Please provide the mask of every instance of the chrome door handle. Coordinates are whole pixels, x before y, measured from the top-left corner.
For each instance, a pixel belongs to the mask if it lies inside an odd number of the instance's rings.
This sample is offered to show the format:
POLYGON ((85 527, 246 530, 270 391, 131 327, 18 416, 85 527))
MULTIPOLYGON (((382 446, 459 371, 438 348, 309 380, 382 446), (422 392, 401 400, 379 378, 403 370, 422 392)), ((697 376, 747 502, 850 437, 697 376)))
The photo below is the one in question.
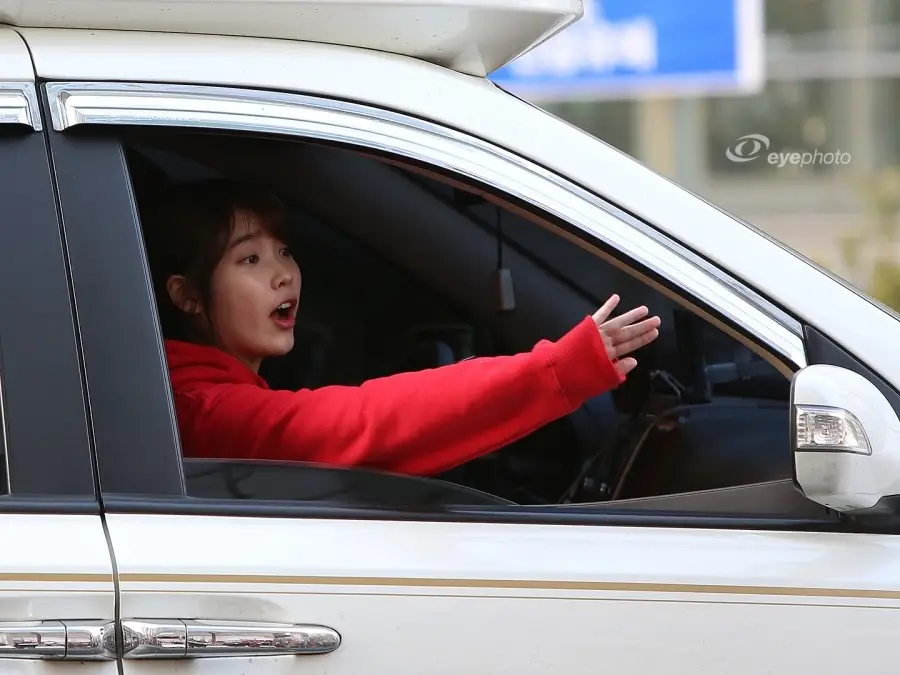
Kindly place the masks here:
POLYGON ((33 621, 31 622, 3 622, 0 626, 0 656, 7 658, 19 658, 42 659, 64 658, 66 654, 66 627, 61 621, 33 621))
POLYGON ((325 626, 197 620, 135 620, 123 620, 123 658, 128 659, 156 659, 279 655, 306 655, 330 653, 338 648, 342 637, 334 630, 325 626))
POLYGON ((115 623, 107 621, 88 621, 53 620, 45 621, 0 622, 0 659, 17 658, 37 659, 96 660, 115 660, 115 623))

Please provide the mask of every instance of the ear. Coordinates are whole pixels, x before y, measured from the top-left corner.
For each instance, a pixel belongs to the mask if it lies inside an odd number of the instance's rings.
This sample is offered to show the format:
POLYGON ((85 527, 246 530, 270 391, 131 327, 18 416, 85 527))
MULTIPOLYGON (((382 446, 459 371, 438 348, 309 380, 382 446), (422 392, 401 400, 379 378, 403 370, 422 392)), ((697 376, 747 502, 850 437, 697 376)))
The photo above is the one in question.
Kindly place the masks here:
POLYGON ((169 296, 173 304, 181 311, 188 314, 200 314, 202 311, 201 303, 199 298, 183 275, 171 275, 166 282, 166 288, 169 296))

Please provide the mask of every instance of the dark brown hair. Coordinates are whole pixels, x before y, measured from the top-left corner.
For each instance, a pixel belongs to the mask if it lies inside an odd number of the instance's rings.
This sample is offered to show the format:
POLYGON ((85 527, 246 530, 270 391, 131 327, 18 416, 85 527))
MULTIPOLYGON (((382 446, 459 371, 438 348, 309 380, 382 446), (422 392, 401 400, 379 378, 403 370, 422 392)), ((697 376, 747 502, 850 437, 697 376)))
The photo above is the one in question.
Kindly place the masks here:
POLYGON ((183 275, 188 285, 196 294, 209 319, 212 292, 211 283, 213 272, 227 250, 235 224, 235 214, 242 209, 256 215, 269 233, 287 242, 286 208, 276 196, 254 186, 227 179, 210 179, 177 185, 156 196, 142 214, 143 229, 163 333, 166 338, 190 340, 192 331, 187 316, 172 301, 166 288, 167 280, 173 275, 183 275))

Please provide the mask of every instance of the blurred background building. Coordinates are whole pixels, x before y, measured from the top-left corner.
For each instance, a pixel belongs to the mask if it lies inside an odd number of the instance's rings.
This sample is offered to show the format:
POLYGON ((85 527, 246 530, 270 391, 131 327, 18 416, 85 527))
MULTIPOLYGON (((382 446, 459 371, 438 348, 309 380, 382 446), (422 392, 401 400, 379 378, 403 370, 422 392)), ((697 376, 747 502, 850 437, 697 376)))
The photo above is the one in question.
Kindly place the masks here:
MULTIPOLYGON (((612 90, 549 96, 524 92, 523 96, 633 156, 700 195, 748 221, 861 286, 869 286, 873 262, 865 259, 867 228, 880 224, 883 230, 892 229, 900 204, 900 182, 892 171, 900 159, 900 0, 701 0, 668 0, 674 11, 692 4, 698 13, 722 4, 756 7, 758 42, 759 78, 741 90, 716 92, 713 86, 685 92, 612 90), (763 160, 736 163, 725 155, 746 134, 762 134, 770 140, 770 151, 797 150, 843 153, 845 163, 820 161, 806 166, 773 164, 763 160), (861 254, 864 263, 853 268, 861 254)), ((695 49, 694 37, 682 39, 684 51, 695 49)), ((695 40, 706 39, 699 29, 695 40)))

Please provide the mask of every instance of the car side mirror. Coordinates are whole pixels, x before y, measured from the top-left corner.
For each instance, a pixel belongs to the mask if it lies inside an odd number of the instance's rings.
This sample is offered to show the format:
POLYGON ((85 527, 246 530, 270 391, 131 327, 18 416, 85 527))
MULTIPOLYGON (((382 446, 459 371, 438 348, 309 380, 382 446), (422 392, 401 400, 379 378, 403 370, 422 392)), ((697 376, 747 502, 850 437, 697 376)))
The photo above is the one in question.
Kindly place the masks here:
POLYGON ((885 499, 900 495, 900 419, 883 394, 865 377, 843 368, 829 365, 811 365, 794 374, 791 390, 791 434, 795 481, 800 491, 809 499, 836 511, 850 513, 873 509, 877 512, 900 509, 900 500, 885 499))

